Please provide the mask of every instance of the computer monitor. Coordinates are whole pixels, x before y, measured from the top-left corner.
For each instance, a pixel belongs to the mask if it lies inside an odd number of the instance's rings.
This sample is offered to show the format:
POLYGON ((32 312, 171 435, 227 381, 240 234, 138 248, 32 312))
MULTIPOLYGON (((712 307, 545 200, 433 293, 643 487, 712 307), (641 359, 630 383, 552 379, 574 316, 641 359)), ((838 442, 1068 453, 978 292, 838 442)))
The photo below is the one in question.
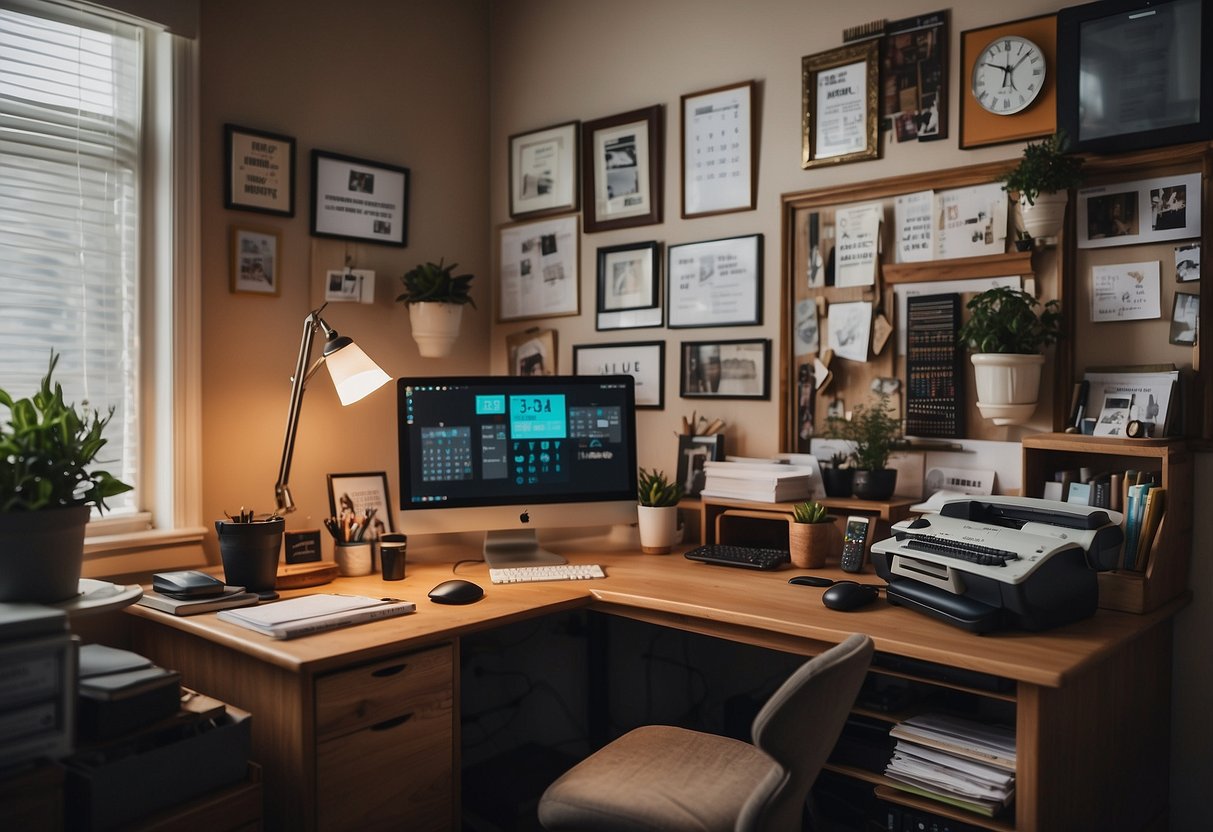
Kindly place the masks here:
POLYGON ((397 379, 401 526, 408 534, 486 531, 484 557, 491 567, 564 563, 566 559, 539 546, 536 530, 635 523, 637 494, 634 378, 619 376, 476 377, 418 377, 397 379))

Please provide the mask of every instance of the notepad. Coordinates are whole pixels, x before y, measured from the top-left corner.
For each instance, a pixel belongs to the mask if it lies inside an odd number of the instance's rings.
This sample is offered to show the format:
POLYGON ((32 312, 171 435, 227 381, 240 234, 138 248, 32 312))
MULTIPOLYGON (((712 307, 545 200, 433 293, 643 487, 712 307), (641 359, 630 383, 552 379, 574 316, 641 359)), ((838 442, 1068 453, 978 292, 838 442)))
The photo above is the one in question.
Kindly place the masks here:
POLYGON ((278 639, 292 638, 326 630, 415 612, 416 605, 412 602, 388 598, 378 598, 330 593, 320 593, 247 608, 221 610, 216 614, 219 618, 278 639))

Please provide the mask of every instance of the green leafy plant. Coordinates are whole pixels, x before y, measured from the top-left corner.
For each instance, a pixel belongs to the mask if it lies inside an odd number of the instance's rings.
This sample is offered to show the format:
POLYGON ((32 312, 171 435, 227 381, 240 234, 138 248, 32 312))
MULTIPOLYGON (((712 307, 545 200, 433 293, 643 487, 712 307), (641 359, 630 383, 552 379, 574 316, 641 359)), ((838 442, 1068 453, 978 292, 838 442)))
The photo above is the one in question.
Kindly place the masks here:
POLYGON ((1038 194, 1066 191, 1081 184, 1085 175, 1082 169, 1083 159, 1065 154, 1069 143, 1065 131, 1059 131, 1037 143, 1030 143, 1025 146, 1022 157, 1018 165, 1001 179, 1004 184, 1004 190, 1016 192, 1029 204, 1034 204, 1038 194))
POLYGON ((1041 306, 1040 301, 1029 293, 1008 287, 995 287, 973 297, 966 306, 970 314, 958 333, 958 341, 976 353, 1031 354, 1040 353, 1044 347, 1056 342, 1061 334, 1061 315, 1058 300, 1050 300, 1041 306))
POLYGON ((671 483, 667 478, 664 471, 658 470, 649 471, 642 467, 638 472, 638 500, 640 505, 656 507, 676 506, 683 495, 683 489, 681 484, 676 482, 671 483))
POLYGON ((837 417, 829 418, 828 424, 831 435, 851 442, 854 447, 852 454, 857 470, 881 470, 886 468, 888 458, 900 438, 901 426, 899 416, 891 410, 888 393, 880 393, 874 404, 856 406, 850 420, 837 417))
POLYGON ((62 387, 51 379, 60 357, 52 352, 48 371, 36 393, 30 398, 14 399, 10 392, 0 389, 0 404, 9 410, 9 419, 0 425, 0 500, 0 513, 36 511, 52 508, 89 505, 104 511, 106 499, 128 491, 131 487, 102 470, 88 470, 107 440, 101 435, 115 412, 112 407, 104 418, 95 409, 90 415, 86 409, 78 412, 74 404, 64 403, 62 387))
POLYGON ((793 505, 793 517, 795 522, 801 524, 814 524, 832 521, 825 506, 813 501, 807 501, 793 505))
POLYGON ((431 262, 421 264, 404 274, 401 278, 405 291, 398 295, 396 301, 408 304, 426 302, 434 302, 476 306, 470 294, 470 284, 474 277, 470 274, 454 275, 457 264, 453 263, 446 267, 441 259, 437 265, 431 262))

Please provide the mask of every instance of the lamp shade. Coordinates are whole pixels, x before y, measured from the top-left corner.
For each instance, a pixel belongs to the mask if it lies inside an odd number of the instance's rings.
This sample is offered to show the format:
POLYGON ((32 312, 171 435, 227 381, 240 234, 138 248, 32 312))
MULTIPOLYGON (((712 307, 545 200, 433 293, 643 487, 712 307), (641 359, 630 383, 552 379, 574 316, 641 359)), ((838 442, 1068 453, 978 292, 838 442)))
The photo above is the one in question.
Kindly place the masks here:
POLYGON ((358 401, 390 381, 390 377, 353 342, 349 342, 329 354, 326 350, 325 362, 342 405, 348 405, 358 401))

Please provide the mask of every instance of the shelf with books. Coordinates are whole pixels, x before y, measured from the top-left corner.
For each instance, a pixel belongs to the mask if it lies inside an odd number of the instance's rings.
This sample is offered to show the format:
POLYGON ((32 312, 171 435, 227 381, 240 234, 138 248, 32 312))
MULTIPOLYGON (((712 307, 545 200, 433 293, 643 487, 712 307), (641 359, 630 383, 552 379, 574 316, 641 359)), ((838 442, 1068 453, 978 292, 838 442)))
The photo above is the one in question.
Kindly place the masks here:
POLYGON ((1186 441, 1178 439, 1133 439, 1062 434, 1041 434, 1023 439, 1023 492, 1026 496, 1043 497, 1045 486, 1061 472, 1087 470, 1094 479, 1106 473, 1121 480, 1120 510, 1124 510, 1127 498, 1125 472, 1143 472, 1142 480, 1153 480, 1155 486, 1165 490, 1165 509, 1160 513, 1152 541, 1140 552, 1136 552, 1138 536, 1126 543, 1125 552, 1133 557, 1130 566, 1099 573, 1100 607, 1136 613, 1148 612, 1187 592, 1192 535, 1193 456, 1186 441))

